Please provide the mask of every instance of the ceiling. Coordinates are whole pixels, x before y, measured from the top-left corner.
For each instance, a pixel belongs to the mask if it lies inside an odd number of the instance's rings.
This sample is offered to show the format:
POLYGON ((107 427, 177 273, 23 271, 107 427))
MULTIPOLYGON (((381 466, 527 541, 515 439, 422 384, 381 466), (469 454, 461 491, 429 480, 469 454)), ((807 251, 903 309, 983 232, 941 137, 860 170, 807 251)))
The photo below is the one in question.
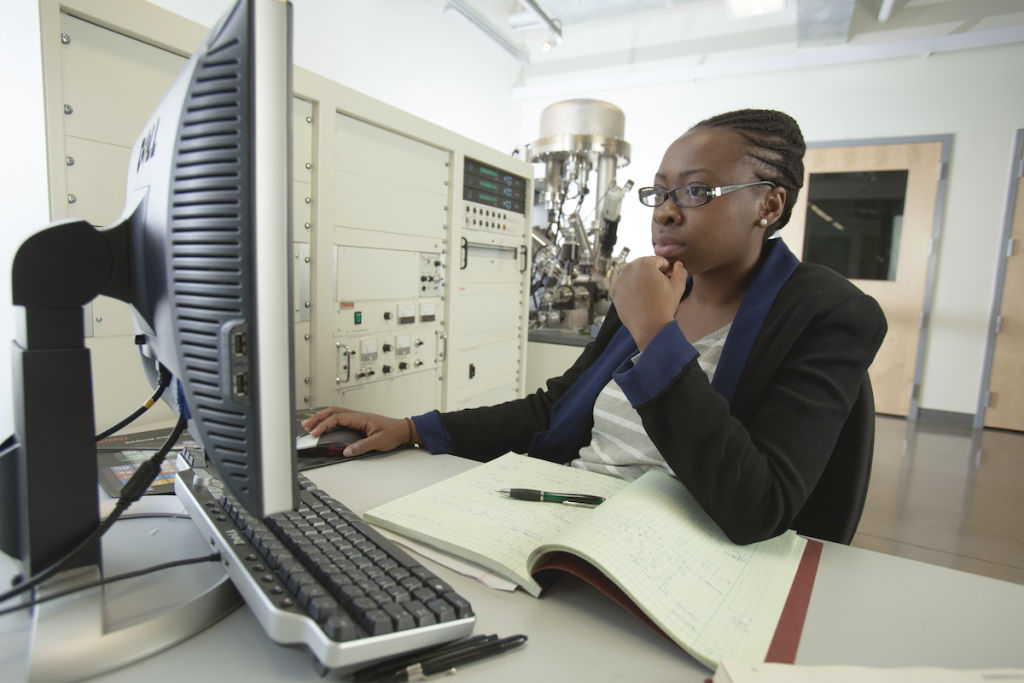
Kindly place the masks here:
POLYGON ((541 96, 574 87, 585 89, 599 83, 601 87, 728 75, 941 52, 1024 41, 1024 2, 1020 0, 785 0, 784 10, 758 16, 732 20, 723 0, 461 0, 515 46, 523 66, 515 97, 541 96), (560 41, 542 20, 542 14, 562 28, 560 41), (554 45, 549 53, 541 49, 546 41, 554 45))

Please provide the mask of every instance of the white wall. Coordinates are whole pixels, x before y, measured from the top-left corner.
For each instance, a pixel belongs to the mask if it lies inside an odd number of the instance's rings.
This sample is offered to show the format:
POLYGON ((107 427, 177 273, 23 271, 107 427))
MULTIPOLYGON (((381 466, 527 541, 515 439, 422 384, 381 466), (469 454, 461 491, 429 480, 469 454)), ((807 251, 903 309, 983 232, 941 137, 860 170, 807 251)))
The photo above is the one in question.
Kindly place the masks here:
MULTIPOLYGON (((519 108, 510 95, 522 64, 457 13, 444 11, 445 3, 441 0, 293 0, 293 62, 301 67, 504 152, 512 153, 517 141, 519 108)), ((235 0, 153 0, 156 4, 205 26, 211 26, 235 0)))
MULTIPOLYGON (((1015 130, 1024 126, 1024 44, 1016 44, 869 62, 631 88, 575 91, 568 87, 556 97, 523 100, 520 141, 536 140, 541 112, 550 103, 577 97, 591 97, 617 104, 626 114, 626 139, 633 147, 632 163, 618 173, 620 182, 630 177, 643 186, 651 183, 665 147, 691 125, 711 115, 745 107, 780 109, 797 118, 808 142, 954 134, 952 156, 920 408, 973 414, 976 408, 1003 218, 1015 130)), ((624 203, 619 245, 630 246, 632 256, 651 254, 649 213, 634 200, 624 203)))
POLYGON ((0 129, 3 133, 0 145, 0 205, 3 209, 3 218, 0 224, 0 441, 13 432, 13 413, 11 345, 16 332, 14 310, 11 304, 11 263, 20 243, 38 228, 49 222, 49 207, 38 8, 34 2, 5 2, 0 2, 0 66, 0 92, 5 93, 5 103, 0 108, 0 129))

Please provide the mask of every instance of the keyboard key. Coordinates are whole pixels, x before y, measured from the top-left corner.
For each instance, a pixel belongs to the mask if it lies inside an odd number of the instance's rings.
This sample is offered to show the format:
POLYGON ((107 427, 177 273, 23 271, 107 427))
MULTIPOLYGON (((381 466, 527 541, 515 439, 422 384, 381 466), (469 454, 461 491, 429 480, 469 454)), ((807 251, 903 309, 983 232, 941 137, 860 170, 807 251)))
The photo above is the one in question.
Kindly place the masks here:
POLYGON ((341 610, 339 603, 334 599, 328 596, 320 596, 311 600, 307 607, 307 611, 317 622, 325 622, 330 618, 339 615, 341 610))
POLYGON ((402 605, 413 618, 418 627, 433 625, 438 622, 433 612, 420 602, 415 600, 407 602, 402 605))
POLYGON ((456 620, 456 615, 455 608, 448 602, 442 599, 438 599, 426 603, 426 607, 432 611, 435 615, 438 623, 443 623, 456 620))
POLYGON ((299 586, 299 589, 296 593, 299 603, 305 607, 307 607, 313 599, 328 596, 326 589, 322 586, 316 583, 304 583, 299 586))
POLYGON ((412 592, 423 587, 422 583, 419 579, 410 576, 399 581, 399 585, 400 585, 408 591, 412 592))
POLYGON ((393 602, 400 603, 407 602, 412 599, 408 591, 398 586, 390 586, 383 589, 391 598, 393 602))
POLYGON ((367 594, 379 607, 392 602, 391 597, 384 590, 376 590, 367 594))
POLYGON ((414 618, 402 605, 392 603, 381 606, 381 610, 391 618, 393 625, 395 631, 407 630, 416 627, 414 618))
POLYGON ((436 594, 430 588, 422 587, 412 591, 413 598, 421 602, 426 603, 432 600, 436 599, 436 594))
POLYGON ((381 635, 394 632, 394 627, 391 617, 387 613, 382 610, 370 610, 363 615, 360 624, 371 636, 381 635))
POLYGON ((369 611, 373 611, 377 610, 379 606, 373 599, 365 595, 355 598, 347 607, 349 613, 361 621, 364 614, 369 611))
POLYGON ((357 626, 353 619, 347 614, 342 613, 331 617, 327 619, 323 626, 323 630, 328 637, 334 641, 343 642, 354 640, 358 637, 358 631, 357 626))
POLYGON ((348 607, 351 602, 357 598, 365 597, 366 593, 360 588, 354 584, 344 584, 339 586, 337 594, 337 597, 342 604, 348 607))
POLYGON ((449 592, 453 590, 450 585, 441 580, 438 577, 434 576, 423 581, 425 587, 429 588, 439 595, 449 592))
POLYGON ((473 616, 473 612, 470 603, 466 600, 453 592, 450 592, 443 595, 442 598, 451 605, 455 610, 457 618, 461 619, 473 616))
POLYGON ((287 586, 292 593, 297 595, 302 587, 306 585, 316 585, 316 581, 314 577, 307 572, 301 571, 295 571, 289 576, 287 586))

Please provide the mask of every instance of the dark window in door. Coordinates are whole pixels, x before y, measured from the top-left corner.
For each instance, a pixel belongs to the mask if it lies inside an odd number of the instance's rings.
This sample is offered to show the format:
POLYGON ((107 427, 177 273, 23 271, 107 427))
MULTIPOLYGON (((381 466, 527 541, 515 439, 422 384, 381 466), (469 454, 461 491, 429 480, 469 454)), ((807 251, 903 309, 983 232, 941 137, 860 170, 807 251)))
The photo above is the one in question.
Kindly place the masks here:
POLYGON ((898 259, 908 175, 908 170, 893 170, 810 174, 803 260, 827 266, 850 279, 896 280, 898 259))

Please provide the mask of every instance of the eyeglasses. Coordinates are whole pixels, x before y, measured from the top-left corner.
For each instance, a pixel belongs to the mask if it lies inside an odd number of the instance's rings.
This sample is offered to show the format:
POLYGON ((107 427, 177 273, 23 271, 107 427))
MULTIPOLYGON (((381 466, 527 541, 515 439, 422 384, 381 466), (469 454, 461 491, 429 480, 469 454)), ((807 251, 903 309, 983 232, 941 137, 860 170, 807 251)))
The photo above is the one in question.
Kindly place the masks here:
POLYGON ((766 185, 776 187, 775 183, 768 181, 758 181, 750 183, 724 186, 713 188, 702 185, 687 185, 668 190, 657 187, 645 187, 638 190, 640 202, 649 207, 657 207, 662 205, 670 195, 676 205, 683 207, 697 207, 708 203, 715 197, 724 195, 745 188, 760 185, 766 185))

